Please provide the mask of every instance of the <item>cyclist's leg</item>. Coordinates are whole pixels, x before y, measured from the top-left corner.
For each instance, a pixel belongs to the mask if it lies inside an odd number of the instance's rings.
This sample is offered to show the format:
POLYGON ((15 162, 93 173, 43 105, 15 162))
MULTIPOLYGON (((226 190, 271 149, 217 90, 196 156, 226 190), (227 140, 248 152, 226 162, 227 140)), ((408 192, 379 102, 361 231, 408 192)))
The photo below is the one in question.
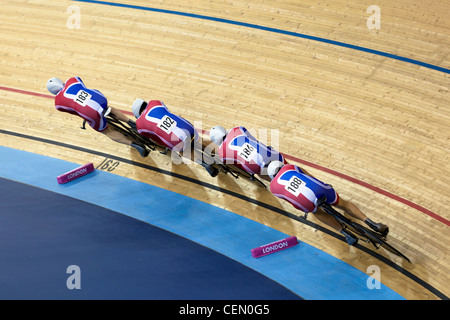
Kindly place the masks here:
POLYGON ((315 217, 322 222, 331 227, 338 232, 344 235, 346 242, 350 245, 354 245, 357 243, 358 239, 355 235, 348 230, 344 229, 343 229, 342 225, 338 223, 334 217, 327 213, 320 207, 318 207, 314 214, 315 217))
POLYGON ((191 142, 191 156, 193 161, 203 166, 208 173, 213 177, 217 177, 219 170, 214 166, 215 162, 214 158, 206 153, 205 149, 211 144, 203 140, 199 141, 197 139, 193 138, 191 142))
POLYGON ((264 180, 270 183, 272 180, 268 175, 264 174, 259 174, 258 176, 263 180, 264 180))
POLYGON ((329 214, 324 211, 323 210, 323 209, 319 207, 314 213, 314 217, 315 217, 322 222, 327 225, 331 227, 338 232, 341 232, 342 230, 342 226, 336 220, 336 219, 329 214))
POLYGON ((130 120, 130 118, 124 114, 124 113, 117 109, 113 107, 109 107, 111 108, 111 114, 113 114, 117 119, 126 123, 130 120))
POLYGON ((126 136, 117 130, 113 129, 112 127, 108 126, 105 130, 101 131, 104 134, 109 138, 114 141, 123 144, 133 147, 139 152, 142 157, 144 157, 148 156, 149 152, 145 147, 137 143, 136 143, 126 136))
POLYGON ((343 210, 347 213, 353 217, 358 219, 362 221, 366 221, 367 217, 355 204, 348 200, 346 200, 341 197, 340 197, 335 205, 338 208, 343 210))
POLYGON ((132 119, 127 116, 122 112, 120 110, 113 107, 110 107, 111 112, 110 113, 118 120, 128 124, 132 129, 136 130, 136 122, 132 119))
POLYGON ((322 206, 318 206, 319 199, 325 196, 327 204, 334 205, 340 199, 336 192, 331 186, 324 183, 314 178, 315 179, 309 179, 309 183, 307 183, 308 188, 304 188, 302 191, 304 198, 309 200, 305 200, 304 207, 307 208, 308 206, 308 202, 313 202, 315 207, 314 216, 318 218, 321 221, 334 229, 338 232, 344 235, 346 240, 349 245, 355 245, 359 239, 355 235, 345 228, 330 214, 323 210, 322 206))
POLYGON ((104 131, 103 129, 102 133, 112 140, 119 143, 131 146, 131 145, 133 141, 124 135, 120 132, 116 130, 110 126, 108 126, 104 131))
POLYGON ((345 200, 341 198, 339 198, 338 202, 335 206, 343 210, 347 213, 356 218, 364 222, 370 227, 374 230, 381 233, 385 236, 388 234, 389 230, 388 226, 381 223, 378 223, 374 222, 365 215, 355 204, 348 200, 345 200))
POLYGON ((189 142, 184 141, 175 146, 174 150, 181 150, 177 152, 180 156, 203 166, 208 173, 213 177, 217 176, 219 170, 214 166, 214 162, 213 158, 209 159, 207 154, 203 153, 206 143, 198 141, 198 135, 194 134, 193 138, 189 135, 189 142))

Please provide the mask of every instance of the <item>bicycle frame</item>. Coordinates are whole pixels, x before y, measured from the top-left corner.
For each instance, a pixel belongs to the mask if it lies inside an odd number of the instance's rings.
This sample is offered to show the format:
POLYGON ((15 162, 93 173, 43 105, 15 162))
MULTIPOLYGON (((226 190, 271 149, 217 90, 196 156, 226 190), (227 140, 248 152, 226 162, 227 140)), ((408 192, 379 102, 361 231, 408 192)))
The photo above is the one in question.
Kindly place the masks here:
POLYGON ((363 226, 347 218, 336 210, 330 205, 326 201, 326 197, 322 197, 318 199, 318 205, 327 213, 334 217, 339 224, 344 228, 348 228, 357 233, 358 238, 368 243, 372 243, 373 246, 377 249, 382 247, 395 254, 405 259, 410 262, 409 258, 404 255, 398 250, 391 245, 387 243, 385 237, 379 233, 363 226))

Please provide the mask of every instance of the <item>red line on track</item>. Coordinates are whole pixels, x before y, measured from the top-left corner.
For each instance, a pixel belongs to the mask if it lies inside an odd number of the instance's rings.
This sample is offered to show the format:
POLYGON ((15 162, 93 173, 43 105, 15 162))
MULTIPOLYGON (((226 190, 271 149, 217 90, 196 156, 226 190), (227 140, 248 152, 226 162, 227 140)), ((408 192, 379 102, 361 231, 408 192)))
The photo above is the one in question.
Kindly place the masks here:
POLYGON ((0 86, 0 90, 9 91, 11 92, 24 94, 34 96, 49 98, 53 99, 54 96, 46 94, 37 93, 29 91, 17 89, 0 86))
MULTIPOLYGON (((425 214, 443 223, 448 226, 450 226, 450 221, 439 215, 421 206, 403 198, 387 191, 369 184, 365 182, 352 177, 322 166, 288 155, 282 154, 286 159, 294 161, 322 171, 336 176, 361 186, 404 204, 425 214)), ((6 87, 0 86, 0 90, 8 91, 16 93, 24 94, 32 96, 41 97, 52 99, 55 97, 51 95, 38 93, 29 91, 6 87)), ((123 112, 129 115, 133 115, 131 111, 121 110, 123 112)), ((204 130, 198 130, 205 134, 208 132, 204 130)))

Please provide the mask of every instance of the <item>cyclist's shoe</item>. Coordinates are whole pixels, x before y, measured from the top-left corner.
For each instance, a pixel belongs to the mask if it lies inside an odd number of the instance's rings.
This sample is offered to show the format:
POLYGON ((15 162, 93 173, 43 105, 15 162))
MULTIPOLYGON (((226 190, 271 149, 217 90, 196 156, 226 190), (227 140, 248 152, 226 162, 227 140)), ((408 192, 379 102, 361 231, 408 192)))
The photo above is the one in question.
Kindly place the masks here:
POLYGON ((365 222, 370 228, 377 232, 378 232, 384 236, 382 237, 386 237, 389 231, 389 230, 388 226, 381 223, 376 223, 369 219, 366 219, 365 222))
POLYGON ((139 152, 141 156, 145 158, 146 157, 148 156, 149 152, 144 146, 138 144, 133 142, 131 145, 133 147, 139 152))
POLYGON ((356 245, 358 241, 358 238, 353 234, 350 231, 346 230, 342 230, 341 232, 345 237, 347 243, 352 246, 356 245))
POLYGON ((210 177, 216 177, 218 175, 219 171, 216 167, 212 166, 214 165, 203 164, 203 165, 208 173, 212 176, 210 177))

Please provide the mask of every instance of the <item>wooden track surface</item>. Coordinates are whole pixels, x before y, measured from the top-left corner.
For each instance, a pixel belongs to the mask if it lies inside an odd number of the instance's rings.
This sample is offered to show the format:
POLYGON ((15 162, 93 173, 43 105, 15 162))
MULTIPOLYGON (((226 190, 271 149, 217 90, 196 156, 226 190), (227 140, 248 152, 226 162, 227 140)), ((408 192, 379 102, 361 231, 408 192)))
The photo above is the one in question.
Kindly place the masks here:
MULTIPOLYGON (((449 257, 450 227, 449 130, 450 124, 449 73, 371 53, 285 34, 217 21, 173 14, 73 1, 3 0, 0 5, 0 93, 1 131, 0 144, 83 164, 89 161, 99 166, 107 157, 119 163, 114 173, 168 189, 232 211, 299 238, 366 272, 369 265, 381 267, 381 281, 407 299, 437 299, 450 296, 449 257), (342 197, 353 200, 372 220, 384 222, 391 227, 390 241, 412 259, 412 265, 380 249, 376 252, 396 263, 396 268, 361 250, 351 247, 329 234, 295 219, 303 214, 252 183, 222 175, 213 180, 199 165, 173 165, 168 157, 154 152, 144 160, 135 151, 114 142, 90 129, 80 130, 80 119, 56 111, 45 87, 48 78, 55 76, 64 80, 75 75, 81 76, 87 86, 104 92, 112 106, 128 111, 135 98, 163 100, 173 113, 179 114, 206 131, 218 124, 227 128, 242 125, 261 134, 268 132, 268 142, 287 155, 339 172, 357 180, 350 180, 313 166, 304 167, 322 180, 333 185, 342 197), (134 165, 126 159, 193 178, 280 208, 294 216, 290 217, 216 190, 172 176, 134 165), (73 4, 80 9, 80 28, 70 29, 67 24, 73 4), (273 139, 272 132, 278 132, 279 140, 273 139), (390 194, 380 194, 380 188, 390 194)), ((225 19, 304 34, 381 51, 450 69, 450 1, 381 0, 376 3, 381 8, 381 29, 369 30, 366 25, 370 1, 263 1, 143 1, 129 0, 124 3, 225 19)), ((310 222, 321 224, 310 215, 310 222)))

